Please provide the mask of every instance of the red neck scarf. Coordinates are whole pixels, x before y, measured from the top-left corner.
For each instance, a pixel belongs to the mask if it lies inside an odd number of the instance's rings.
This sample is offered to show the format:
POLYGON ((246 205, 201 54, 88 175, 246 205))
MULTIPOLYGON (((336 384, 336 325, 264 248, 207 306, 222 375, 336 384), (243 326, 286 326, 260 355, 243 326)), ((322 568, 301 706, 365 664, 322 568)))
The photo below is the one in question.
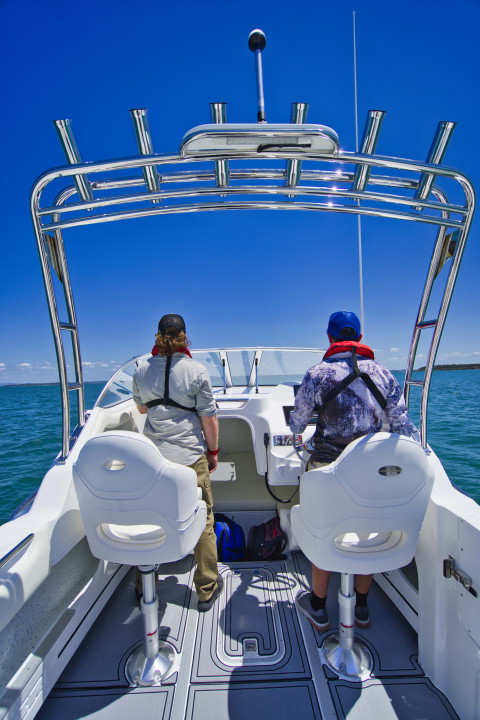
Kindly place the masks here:
MULTIPOLYGON (((188 349, 189 348, 178 348, 173 352, 176 352, 184 354, 191 358, 193 357, 188 349)), ((158 348, 155 344, 151 352, 152 356, 155 356, 159 354, 158 348)))
POLYGON ((333 344, 327 351, 324 356, 323 360, 336 354, 351 351, 353 347, 356 349, 357 355, 371 359, 374 359, 374 354, 372 349, 368 346, 358 342, 352 341, 341 341, 333 344))

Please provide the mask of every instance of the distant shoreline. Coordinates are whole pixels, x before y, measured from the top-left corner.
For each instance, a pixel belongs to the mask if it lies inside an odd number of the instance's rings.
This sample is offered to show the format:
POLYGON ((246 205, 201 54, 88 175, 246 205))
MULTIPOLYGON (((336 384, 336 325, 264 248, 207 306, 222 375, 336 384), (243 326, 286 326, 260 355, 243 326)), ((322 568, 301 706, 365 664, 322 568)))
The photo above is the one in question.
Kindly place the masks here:
MULTIPOLYGON (((480 369, 480 363, 473 364, 453 364, 435 365, 433 369, 434 371, 463 370, 480 369)), ((414 372, 418 372, 425 371, 425 366, 415 369, 414 372)), ((391 372, 405 372, 405 369, 400 370, 396 369, 391 372)))
MULTIPOLYGON (((480 364, 479 363, 475 364, 450 364, 434 366, 434 370, 450 370, 473 369, 480 369, 480 364)), ((419 371, 424 371, 426 366, 421 366, 423 367, 416 369, 419 371)))
MULTIPOLYGON (((434 365, 434 371, 463 370, 480 369, 480 363, 476 363, 472 364, 456 364, 434 365)), ((44 386, 59 386, 60 382, 51 382, 47 383, 12 383, 0 384, 0 387, 21 387, 44 386)), ((107 380, 100 380, 96 381, 85 381, 84 385, 95 384, 99 384, 101 383, 106 384, 107 380)), ((425 370, 425 365, 419 368, 416 368, 415 372, 420 372, 425 370)), ((405 369, 396 369, 391 372, 405 372, 405 369)))
MULTIPOLYGON (((58 382, 39 383, 41 382, 29 383, 12 383, 0 384, 0 387, 25 387, 46 386, 44 387, 51 386, 60 386, 60 383, 58 382)), ((84 385, 95 384, 105 384, 109 381, 105 380, 99 380, 97 381, 84 381, 84 385)))

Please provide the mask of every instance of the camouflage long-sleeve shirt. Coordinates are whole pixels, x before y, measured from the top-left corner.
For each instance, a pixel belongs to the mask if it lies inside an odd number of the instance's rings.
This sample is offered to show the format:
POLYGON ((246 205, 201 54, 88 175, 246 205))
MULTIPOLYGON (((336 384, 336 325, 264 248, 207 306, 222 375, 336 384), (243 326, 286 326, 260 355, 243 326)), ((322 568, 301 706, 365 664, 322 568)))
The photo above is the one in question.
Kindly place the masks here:
MULTIPOLYGON (((384 412, 362 379, 358 377, 319 413, 317 427, 312 440, 314 449, 313 460, 323 462, 331 462, 336 459, 346 446, 358 437, 380 431, 388 431, 410 436, 417 431, 410 418, 405 403, 401 387, 390 371, 375 361, 358 356, 359 371, 368 373, 386 400, 386 406, 384 412)), ((311 368, 307 371, 295 400, 295 407, 290 416, 290 427, 293 433, 303 433, 314 412, 320 408, 327 394, 335 385, 352 372, 353 368, 351 351, 332 356, 311 368)))

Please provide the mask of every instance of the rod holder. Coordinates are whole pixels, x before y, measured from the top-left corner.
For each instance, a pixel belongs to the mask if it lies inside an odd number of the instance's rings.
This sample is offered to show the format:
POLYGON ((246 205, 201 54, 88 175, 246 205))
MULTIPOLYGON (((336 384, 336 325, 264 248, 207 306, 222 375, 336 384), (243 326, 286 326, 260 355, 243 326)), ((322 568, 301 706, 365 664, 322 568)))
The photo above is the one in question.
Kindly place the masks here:
MULTIPOLYGON (((215 171, 216 185, 219 187, 228 187, 230 182, 230 177, 228 161, 226 160, 215 161, 215 171)), ((210 104, 211 122, 215 124, 226 124, 226 102, 214 102, 210 104)))
POLYGON ((266 122, 263 82, 263 78, 262 59, 261 54, 266 45, 266 37, 262 30, 256 29, 250 33, 248 40, 249 49, 254 53, 255 57, 257 88, 257 122, 262 123, 266 122))
MULTIPOLYGON (((148 122, 148 110, 144 108, 132 109, 129 110, 133 125, 138 148, 140 155, 145 156, 154 154, 153 145, 148 122)), ((144 179, 149 192, 158 192, 160 187, 158 175, 155 166, 145 166, 143 169, 144 179)), ((154 203, 161 202, 157 199, 154 199, 154 203)))
MULTIPOLYGON (((287 161, 286 176, 286 187, 293 187, 297 185, 300 179, 301 173, 301 161, 297 159, 287 161)), ((306 122, 309 104, 307 103, 294 102, 291 107, 291 117, 290 122, 293 124, 302 124, 306 122)), ((288 197, 295 197, 292 195, 288 197)))
MULTIPOLYGON (((386 112, 379 110, 369 110, 363 134, 360 152, 363 154, 368 154, 372 155, 375 153, 381 128, 386 112)), ((367 185, 371 170, 370 166, 364 165, 357 165, 352 186, 353 191, 363 191, 367 185)))
MULTIPOLYGON (((70 119, 62 119, 60 120, 55 120, 54 124, 67 159, 70 164, 74 165, 83 163, 73 132, 70 119)), ((79 195, 84 202, 90 202, 94 200, 90 184, 86 175, 75 175, 74 180, 79 195)))
MULTIPOLYGON (((456 126, 456 122, 446 121, 442 121, 438 123, 436 132, 426 160, 426 162, 433 164, 441 164, 452 136, 454 130, 456 126)), ((429 173, 422 173, 420 177, 418 188, 415 194, 415 199, 422 200, 427 200, 430 194, 435 178, 435 174, 429 173)))

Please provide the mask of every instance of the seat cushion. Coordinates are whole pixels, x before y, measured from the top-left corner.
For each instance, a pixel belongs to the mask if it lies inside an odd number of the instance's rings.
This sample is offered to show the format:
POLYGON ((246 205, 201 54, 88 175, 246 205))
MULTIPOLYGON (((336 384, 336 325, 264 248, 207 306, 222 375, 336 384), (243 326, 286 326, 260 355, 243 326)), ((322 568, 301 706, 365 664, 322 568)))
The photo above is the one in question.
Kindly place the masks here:
POLYGON ((356 532, 345 533, 336 537, 334 543, 336 548, 343 551, 352 552, 379 552, 389 550, 394 547, 400 542, 402 535, 402 531, 394 531, 390 532, 377 532, 367 533, 363 532, 355 533, 356 532))
POLYGON ((103 523, 99 528, 105 537, 112 541, 124 544, 126 543, 134 545, 138 543, 145 544, 157 545, 162 544, 166 538, 166 533, 162 527, 154 525, 120 525, 103 523))

